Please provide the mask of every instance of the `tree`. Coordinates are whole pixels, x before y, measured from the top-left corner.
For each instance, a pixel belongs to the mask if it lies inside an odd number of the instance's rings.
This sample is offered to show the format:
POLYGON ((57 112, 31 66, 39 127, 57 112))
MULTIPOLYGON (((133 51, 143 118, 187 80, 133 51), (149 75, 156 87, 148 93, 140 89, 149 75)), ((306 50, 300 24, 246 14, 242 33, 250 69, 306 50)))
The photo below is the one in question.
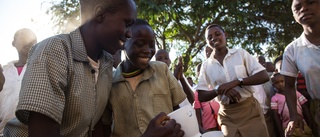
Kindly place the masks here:
MULTIPOLYGON (((228 34, 228 46, 242 47, 252 54, 266 54, 266 57, 273 57, 281 54, 287 44, 300 35, 302 29, 293 19, 291 11, 291 1, 263 0, 258 1, 254 0, 205 0, 201 1, 195 0, 159 0, 155 1, 145 0, 136 0, 138 8, 138 17, 148 21, 155 31, 157 38, 157 48, 169 50, 173 48, 177 49, 183 57, 184 66, 186 75, 194 75, 195 67, 200 60, 190 61, 198 56, 206 45, 204 37, 206 25, 214 23, 222 25, 228 34), (267 51, 263 53, 262 46, 267 46, 267 51)), ((56 16, 55 21, 58 27, 61 24, 75 21, 75 17, 79 18, 77 4, 64 4, 71 2, 77 3, 75 0, 64 0, 60 3, 54 5, 50 10, 52 14, 56 16), (70 14, 74 12, 77 14, 70 14)))

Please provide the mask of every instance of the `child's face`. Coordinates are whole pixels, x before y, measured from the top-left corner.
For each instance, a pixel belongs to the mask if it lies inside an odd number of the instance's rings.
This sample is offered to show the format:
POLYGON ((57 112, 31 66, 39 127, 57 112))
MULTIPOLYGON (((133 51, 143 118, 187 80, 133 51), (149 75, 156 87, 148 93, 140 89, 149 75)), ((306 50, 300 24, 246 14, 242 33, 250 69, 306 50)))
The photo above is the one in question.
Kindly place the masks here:
POLYGON ((224 32, 218 27, 212 27, 207 30, 205 36, 206 34, 206 39, 207 43, 212 49, 215 48, 217 49, 226 47, 226 36, 224 32))
POLYGON ((272 78, 272 82, 274 87, 281 92, 283 92, 285 87, 285 85, 284 76, 282 75, 278 75, 272 78))
POLYGON ((125 52, 126 60, 130 62, 131 69, 146 69, 149 64, 149 62, 154 55, 155 53, 155 35, 151 27, 147 25, 135 25, 133 26, 132 27, 132 38, 126 42, 125 47, 125 52))
POLYGON ((206 46, 205 50, 206 56, 206 58, 209 58, 213 50, 214 49, 209 48, 211 47, 206 46))
POLYGON ((160 61, 166 63, 168 66, 169 67, 171 63, 171 61, 169 57, 169 53, 167 51, 163 50, 159 51, 158 52, 155 58, 156 58, 156 61, 160 61))
POLYGON ((292 10, 293 15, 296 21, 297 22, 302 25, 310 25, 318 23, 320 23, 320 0, 293 0, 291 8, 292 10))

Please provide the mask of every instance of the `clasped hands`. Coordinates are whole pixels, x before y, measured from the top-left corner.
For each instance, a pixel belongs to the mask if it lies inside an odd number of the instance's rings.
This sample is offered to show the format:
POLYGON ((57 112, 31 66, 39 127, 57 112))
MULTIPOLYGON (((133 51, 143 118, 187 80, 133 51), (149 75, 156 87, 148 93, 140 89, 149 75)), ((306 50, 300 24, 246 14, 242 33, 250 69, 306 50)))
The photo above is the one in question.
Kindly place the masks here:
POLYGON ((219 85, 219 86, 217 90, 217 94, 219 95, 223 95, 227 96, 230 100, 230 102, 238 102, 241 98, 241 97, 240 93, 236 90, 234 88, 238 86, 238 81, 236 80, 229 82, 219 85))

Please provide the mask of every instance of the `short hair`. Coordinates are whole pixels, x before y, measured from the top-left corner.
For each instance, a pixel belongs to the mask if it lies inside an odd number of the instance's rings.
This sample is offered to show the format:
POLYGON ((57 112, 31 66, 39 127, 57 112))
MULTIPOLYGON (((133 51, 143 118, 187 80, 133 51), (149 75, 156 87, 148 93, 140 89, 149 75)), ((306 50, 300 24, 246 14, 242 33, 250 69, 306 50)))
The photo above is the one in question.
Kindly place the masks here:
POLYGON ((223 31, 224 33, 225 31, 220 25, 216 24, 211 24, 207 26, 205 31, 206 31, 211 28, 216 27, 217 27, 223 31))
POLYGON ((272 74, 271 78, 272 84, 273 82, 274 77, 280 76, 284 76, 280 73, 273 73, 273 76, 272 74))
POLYGON ((106 12, 110 13, 114 13, 118 11, 123 9, 123 7, 127 6, 135 2, 132 0, 80 0, 80 10, 82 23, 84 23, 90 19, 91 18, 92 18, 94 10, 95 7, 100 4, 104 6, 106 12))
POLYGON ((143 19, 137 18, 132 26, 142 25, 146 25, 151 27, 149 23, 145 20, 143 19))

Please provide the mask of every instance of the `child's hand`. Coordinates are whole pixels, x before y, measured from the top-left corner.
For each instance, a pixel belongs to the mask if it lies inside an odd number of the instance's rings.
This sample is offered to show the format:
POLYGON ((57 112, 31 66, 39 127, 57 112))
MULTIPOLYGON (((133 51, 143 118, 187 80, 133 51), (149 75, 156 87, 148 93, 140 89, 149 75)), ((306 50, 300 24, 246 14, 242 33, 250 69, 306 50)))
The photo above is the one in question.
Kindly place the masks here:
POLYGON ((291 120, 288 124, 287 128, 285 130, 285 136, 288 137, 292 135, 295 129, 296 128, 300 128, 301 132, 304 133, 304 123, 303 119, 299 116, 295 117, 294 117, 292 122, 291 120))
POLYGON ((155 117, 151 120, 145 132, 142 136, 143 137, 183 137, 184 133, 185 132, 181 130, 181 125, 177 123, 176 122, 174 119, 170 119, 164 112, 161 112, 155 117))

